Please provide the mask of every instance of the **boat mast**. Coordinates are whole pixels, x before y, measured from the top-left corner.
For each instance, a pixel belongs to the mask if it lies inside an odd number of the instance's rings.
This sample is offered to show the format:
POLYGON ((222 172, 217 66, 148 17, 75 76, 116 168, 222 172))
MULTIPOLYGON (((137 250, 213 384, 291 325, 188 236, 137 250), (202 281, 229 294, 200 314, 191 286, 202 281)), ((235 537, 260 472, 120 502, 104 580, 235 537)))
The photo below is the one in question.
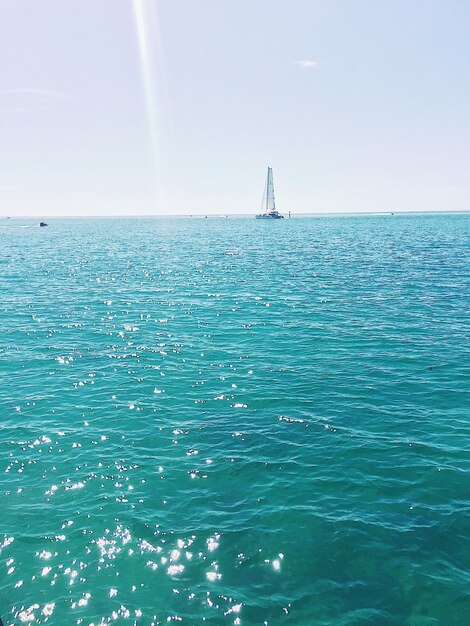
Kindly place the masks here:
POLYGON ((268 167, 267 177, 266 184, 266 200, 265 213, 268 213, 269 199, 269 188, 270 172, 270 168, 268 167))
POLYGON ((274 187, 273 180, 272 167, 271 170, 271 182, 272 200, 272 211, 276 211, 275 202, 274 187))

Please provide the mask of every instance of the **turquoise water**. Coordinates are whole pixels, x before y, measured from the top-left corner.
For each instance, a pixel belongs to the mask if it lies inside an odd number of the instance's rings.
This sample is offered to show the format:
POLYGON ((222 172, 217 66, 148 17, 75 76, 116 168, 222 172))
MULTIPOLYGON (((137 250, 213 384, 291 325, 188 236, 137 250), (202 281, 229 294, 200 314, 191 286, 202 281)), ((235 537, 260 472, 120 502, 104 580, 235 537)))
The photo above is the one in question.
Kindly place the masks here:
POLYGON ((469 403, 470 375, 468 253, 470 219, 469 215, 311 218, 264 222, 248 219, 51 220, 48 229, 20 220, 1 220, 0 467, 0 614, 5 624, 91 625, 209 624, 213 625, 444 626, 470 624, 469 403))

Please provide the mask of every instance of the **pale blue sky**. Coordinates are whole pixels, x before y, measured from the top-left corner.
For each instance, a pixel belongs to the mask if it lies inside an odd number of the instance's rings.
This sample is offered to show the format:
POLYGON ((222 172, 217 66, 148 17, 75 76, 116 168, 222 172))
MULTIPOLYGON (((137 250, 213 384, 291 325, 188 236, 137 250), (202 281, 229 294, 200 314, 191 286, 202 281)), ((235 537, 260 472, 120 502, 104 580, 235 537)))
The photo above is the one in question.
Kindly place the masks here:
POLYGON ((318 212, 470 209, 470 2, 461 0, 39 0, 0 0, 0 215, 256 213, 259 209, 267 166, 273 166, 278 209, 285 212, 318 212), (138 29, 139 17, 145 19, 145 28, 138 29))

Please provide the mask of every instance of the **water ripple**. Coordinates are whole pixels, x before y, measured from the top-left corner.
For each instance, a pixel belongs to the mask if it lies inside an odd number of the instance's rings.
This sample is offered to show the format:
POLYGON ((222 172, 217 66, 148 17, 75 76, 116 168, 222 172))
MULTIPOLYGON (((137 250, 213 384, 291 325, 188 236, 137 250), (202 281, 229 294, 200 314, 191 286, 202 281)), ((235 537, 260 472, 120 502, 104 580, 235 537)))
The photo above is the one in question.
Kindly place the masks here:
POLYGON ((469 623, 469 467, 468 216, 398 217, 391 219, 376 217, 285 220, 277 225, 245 220, 57 220, 46 229, 20 228, 29 224, 13 220, 0 233, 3 249, 0 278, 8 297, 1 302, 1 453, 0 601, 3 624, 152 625, 168 623, 261 626, 278 624, 451 626, 469 623))

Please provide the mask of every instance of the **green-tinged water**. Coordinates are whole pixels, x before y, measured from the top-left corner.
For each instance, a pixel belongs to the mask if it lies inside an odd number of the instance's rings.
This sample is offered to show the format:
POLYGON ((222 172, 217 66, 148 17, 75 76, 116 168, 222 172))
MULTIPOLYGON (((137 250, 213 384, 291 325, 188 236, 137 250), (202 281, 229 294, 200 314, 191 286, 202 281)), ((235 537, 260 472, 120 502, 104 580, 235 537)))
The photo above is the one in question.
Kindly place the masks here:
POLYGON ((469 421, 470 375, 468 255, 470 216, 460 215, 284 219, 275 222, 237 219, 52 220, 46 229, 28 221, 0 221, 0 379, 0 614, 5 626, 27 624, 58 626, 185 624, 264 626, 455 626, 470 624, 470 488, 469 421))

